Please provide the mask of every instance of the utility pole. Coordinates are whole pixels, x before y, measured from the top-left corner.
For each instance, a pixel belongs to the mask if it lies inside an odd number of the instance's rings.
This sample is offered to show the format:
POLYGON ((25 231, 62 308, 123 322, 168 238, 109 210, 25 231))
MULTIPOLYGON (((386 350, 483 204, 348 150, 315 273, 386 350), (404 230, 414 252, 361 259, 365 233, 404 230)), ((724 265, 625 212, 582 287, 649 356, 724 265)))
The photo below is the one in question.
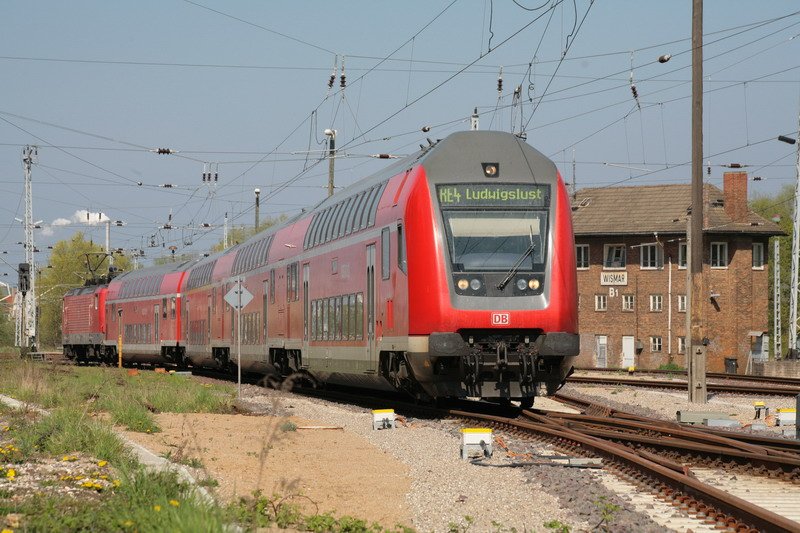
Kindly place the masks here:
POLYGON ((800 273, 800 235, 800 122, 799 116, 798 135, 797 140, 782 136, 777 137, 779 140, 790 144, 797 144, 797 178, 795 192, 795 198, 792 243, 790 305, 789 315, 788 348, 789 359, 795 357, 797 353, 798 297, 798 279, 800 273))
POLYGON ((693 0, 692 22, 692 173, 690 231, 687 247, 690 263, 688 271, 692 282, 687 285, 687 302, 690 312, 691 326, 687 333, 687 367, 689 394, 689 402, 707 404, 706 373, 706 355, 707 341, 705 336, 704 313, 706 291, 703 276, 704 239, 703 234, 704 219, 703 190, 703 125, 702 121, 703 105, 703 0, 693 0))
POLYGON ((224 219, 223 234, 223 245, 224 249, 228 249, 228 214, 226 211, 224 219))
POLYGON ((259 228, 259 219, 260 197, 260 191, 259 187, 254 189, 255 197, 255 232, 257 232, 259 228))
POLYGON ((775 237, 774 242, 773 277, 773 336, 774 358, 779 360, 782 356, 782 350, 781 297, 780 284, 781 286, 780 247, 779 238, 775 237))
POLYGON ((325 129, 324 134, 329 137, 329 169, 328 192, 328 197, 332 196, 334 192, 334 170, 335 148, 336 129, 325 129))
POLYGON ((26 146, 23 150, 23 157, 25 208, 25 218, 23 223, 25 232, 25 255, 29 273, 28 290, 23 292, 21 314, 19 318, 22 322, 19 328, 20 334, 20 347, 25 348, 34 347, 36 342, 36 299, 35 286, 36 282, 34 228, 32 200, 31 169, 38 155, 38 146, 26 146))

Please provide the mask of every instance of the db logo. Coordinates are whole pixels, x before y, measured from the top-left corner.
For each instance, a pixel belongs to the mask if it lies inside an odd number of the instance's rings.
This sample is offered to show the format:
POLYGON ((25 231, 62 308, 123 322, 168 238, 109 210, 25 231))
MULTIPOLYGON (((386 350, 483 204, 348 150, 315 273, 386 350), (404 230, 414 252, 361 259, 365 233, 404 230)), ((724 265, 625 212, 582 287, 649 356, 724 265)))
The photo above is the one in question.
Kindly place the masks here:
POLYGON ((510 313, 492 313, 491 317, 492 325, 510 325, 510 313))

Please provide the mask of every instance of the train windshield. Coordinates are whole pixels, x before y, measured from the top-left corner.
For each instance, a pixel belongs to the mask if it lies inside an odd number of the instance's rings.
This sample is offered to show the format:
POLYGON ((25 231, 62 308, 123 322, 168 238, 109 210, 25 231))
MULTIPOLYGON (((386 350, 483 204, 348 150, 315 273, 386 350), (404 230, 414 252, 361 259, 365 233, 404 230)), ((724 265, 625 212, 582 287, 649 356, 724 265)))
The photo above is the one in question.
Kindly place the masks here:
POLYGON ((533 246, 533 250, 519 266, 519 271, 542 271, 544 265, 547 222, 547 212, 543 210, 520 209, 512 210, 463 209, 451 210, 444 209, 443 213, 448 247, 454 272, 495 271, 505 272, 514 267, 521 258, 528 255, 529 248, 533 246))

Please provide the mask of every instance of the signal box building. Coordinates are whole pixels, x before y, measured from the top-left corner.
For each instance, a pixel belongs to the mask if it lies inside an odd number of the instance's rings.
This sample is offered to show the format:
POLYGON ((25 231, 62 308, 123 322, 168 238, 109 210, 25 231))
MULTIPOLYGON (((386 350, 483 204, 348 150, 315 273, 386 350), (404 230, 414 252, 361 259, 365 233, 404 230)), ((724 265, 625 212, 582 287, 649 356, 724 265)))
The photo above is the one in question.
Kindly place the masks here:
MULTIPOLYGON (((581 351, 576 367, 631 367, 653 369, 669 362, 686 367, 687 269, 687 219, 691 202, 691 184, 584 189, 577 192, 573 201, 573 221, 576 245, 581 351)), ((784 234, 776 224, 750 211, 747 204, 747 174, 743 172, 724 173, 724 191, 708 183, 704 187, 703 272, 709 292, 695 296, 703 301, 707 340, 707 370, 714 372, 744 372, 751 358, 765 359, 769 338, 767 332, 769 306, 768 241, 770 237, 784 234)))

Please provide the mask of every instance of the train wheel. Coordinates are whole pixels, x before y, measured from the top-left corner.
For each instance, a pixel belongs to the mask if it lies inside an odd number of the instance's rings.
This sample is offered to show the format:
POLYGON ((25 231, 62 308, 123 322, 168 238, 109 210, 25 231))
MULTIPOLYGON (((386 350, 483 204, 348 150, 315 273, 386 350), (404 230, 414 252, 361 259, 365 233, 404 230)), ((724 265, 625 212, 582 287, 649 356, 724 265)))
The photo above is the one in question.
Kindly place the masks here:
POLYGON ((523 397, 525 398, 520 398, 519 403, 520 401, 520 407, 523 409, 530 409, 533 407, 534 403, 535 397, 523 397))

